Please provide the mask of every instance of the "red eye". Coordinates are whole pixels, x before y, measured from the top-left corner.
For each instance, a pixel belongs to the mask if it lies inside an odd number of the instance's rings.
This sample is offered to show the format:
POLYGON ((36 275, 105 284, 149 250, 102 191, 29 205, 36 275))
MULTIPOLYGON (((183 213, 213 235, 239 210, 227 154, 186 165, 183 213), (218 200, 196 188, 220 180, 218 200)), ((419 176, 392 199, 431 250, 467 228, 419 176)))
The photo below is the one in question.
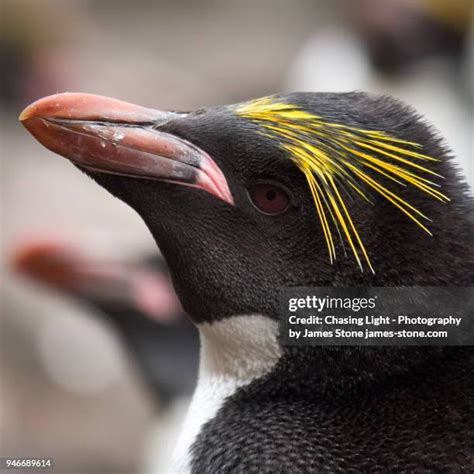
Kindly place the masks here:
POLYGON ((280 214, 287 210, 290 204, 290 198, 286 190, 276 184, 270 183, 260 183, 252 186, 247 190, 252 203, 260 212, 270 215, 280 214))

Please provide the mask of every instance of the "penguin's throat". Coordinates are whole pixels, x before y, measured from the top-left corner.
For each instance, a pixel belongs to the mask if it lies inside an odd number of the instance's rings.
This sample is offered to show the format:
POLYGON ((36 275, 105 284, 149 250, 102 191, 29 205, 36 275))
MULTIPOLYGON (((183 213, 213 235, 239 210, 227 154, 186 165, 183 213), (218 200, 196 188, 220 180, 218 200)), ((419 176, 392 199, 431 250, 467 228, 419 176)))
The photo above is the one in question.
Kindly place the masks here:
POLYGON ((226 399, 236 393, 238 389, 249 384, 271 372, 281 357, 282 353, 278 340, 278 322, 262 315, 240 315, 209 323, 202 323, 198 325, 201 341, 200 367, 197 387, 190 405, 174 456, 173 467, 176 472, 189 472, 191 460, 191 447, 201 431, 204 424, 215 417, 218 411, 223 405, 226 399))
POLYGON ((239 315, 211 323, 204 323, 199 325, 201 344, 200 378, 216 377, 234 381, 240 385, 247 383, 268 373, 273 367, 281 356, 282 352, 278 340, 278 322, 262 315, 239 315))

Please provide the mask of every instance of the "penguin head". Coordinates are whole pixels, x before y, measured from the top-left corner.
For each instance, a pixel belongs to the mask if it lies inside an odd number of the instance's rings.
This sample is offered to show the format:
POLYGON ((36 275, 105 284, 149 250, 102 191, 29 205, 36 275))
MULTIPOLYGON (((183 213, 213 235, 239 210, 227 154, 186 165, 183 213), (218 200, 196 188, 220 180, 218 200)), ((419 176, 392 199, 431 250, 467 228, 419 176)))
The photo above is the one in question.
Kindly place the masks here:
POLYGON ((194 112, 160 112, 105 98, 80 94, 63 94, 42 99, 25 109, 20 119, 29 131, 48 148, 70 159, 102 186, 135 209, 144 220, 166 259, 177 291, 184 308, 196 323, 245 314, 259 314, 277 318, 280 288, 291 286, 323 286, 435 284, 449 277, 437 275, 436 267, 454 245, 457 218, 446 217, 451 202, 464 193, 437 137, 411 109, 388 97, 373 97, 363 93, 333 94, 296 93, 269 97, 235 105, 201 109, 194 112))

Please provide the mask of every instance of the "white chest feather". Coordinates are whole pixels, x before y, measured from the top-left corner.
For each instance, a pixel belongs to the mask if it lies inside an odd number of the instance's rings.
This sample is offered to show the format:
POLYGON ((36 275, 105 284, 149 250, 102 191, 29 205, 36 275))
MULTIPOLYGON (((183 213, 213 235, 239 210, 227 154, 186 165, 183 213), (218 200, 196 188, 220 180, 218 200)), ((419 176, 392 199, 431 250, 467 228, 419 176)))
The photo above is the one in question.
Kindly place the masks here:
POLYGON ((235 393, 237 389, 270 372, 282 354, 278 341, 278 322, 260 315, 246 315, 232 317, 213 323, 205 323, 198 326, 201 340, 201 352, 198 382, 183 428, 182 433, 178 440, 170 472, 174 474, 184 474, 190 471, 190 449, 203 425, 214 417, 226 398, 235 393))

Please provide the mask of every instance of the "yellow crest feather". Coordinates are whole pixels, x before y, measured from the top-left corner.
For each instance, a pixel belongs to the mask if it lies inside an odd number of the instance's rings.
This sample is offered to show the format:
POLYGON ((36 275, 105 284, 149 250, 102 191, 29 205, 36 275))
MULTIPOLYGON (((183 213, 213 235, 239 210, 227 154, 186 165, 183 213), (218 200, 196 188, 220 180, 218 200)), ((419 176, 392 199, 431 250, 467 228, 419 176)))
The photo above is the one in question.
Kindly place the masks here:
POLYGON ((376 179, 377 174, 385 177, 400 186, 412 185, 433 198, 443 202, 450 200, 437 189, 438 185, 426 177, 420 176, 420 172, 435 177, 441 177, 425 166, 423 162, 436 161, 438 159, 420 153, 421 145, 394 137, 383 131, 363 129, 326 121, 322 117, 306 111, 294 104, 275 101, 274 97, 266 97, 238 105, 235 112, 240 116, 248 119, 260 126, 262 134, 276 141, 282 149, 288 152, 292 160, 305 175, 315 204, 328 250, 330 263, 336 259, 336 250, 333 239, 331 221, 342 240, 343 234, 352 251, 359 266, 363 270, 362 259, 366 262, 370 270, 374 271, 367 252, 340 192, 341 185, 347 185, 361 197, 370 202, 363 188, 374 190, 390 202, 426 232, 431 235, 429 230, 421 220, 430 220, 418 210, 376 179))

